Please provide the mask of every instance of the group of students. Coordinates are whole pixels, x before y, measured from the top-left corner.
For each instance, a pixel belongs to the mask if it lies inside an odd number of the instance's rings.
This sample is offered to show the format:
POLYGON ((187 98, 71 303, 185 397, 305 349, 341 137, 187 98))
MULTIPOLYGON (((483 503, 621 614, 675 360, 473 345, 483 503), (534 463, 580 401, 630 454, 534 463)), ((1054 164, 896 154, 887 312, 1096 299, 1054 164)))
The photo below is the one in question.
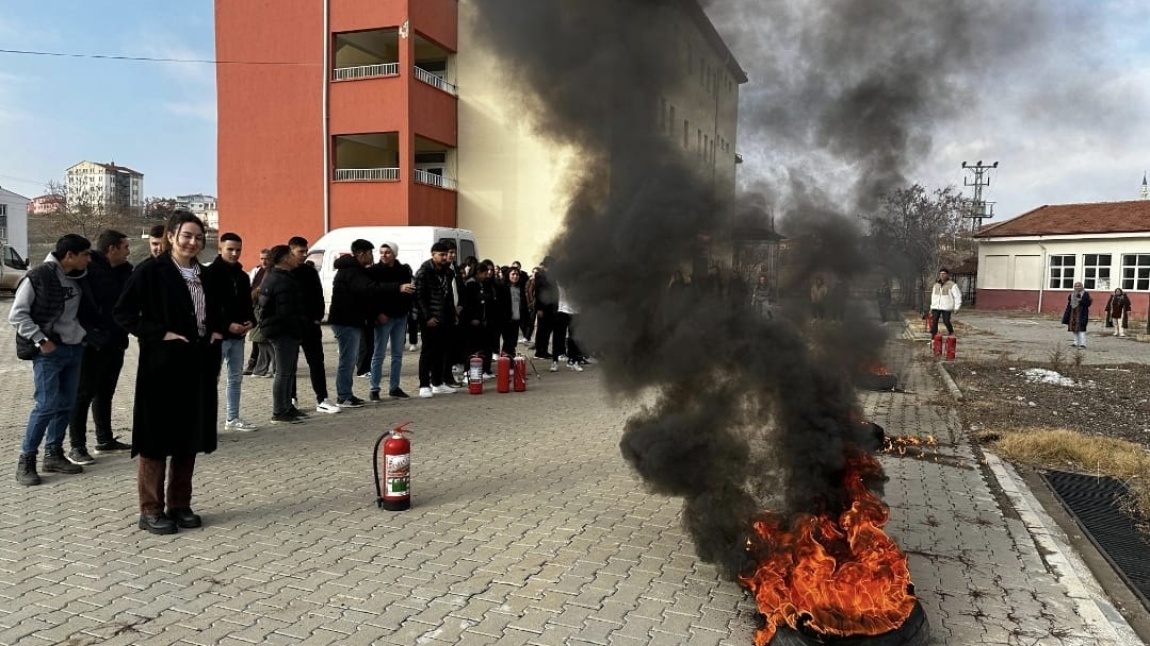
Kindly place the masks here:
POLYGON ((207 228, 195 214, 181 210, 151 231, 151 256, 132 268, 128 236, 110 229, 99 236, 95 250, 83 235, 63 235, 42 265, 30 271, 17 290, 8 321, 16 328, 18 356, 32 361, 35 393, 17 468, 16 481, 27 486, 41 484, 36 457, 44 444, 43 472, 77 474, 95 460, 87 450, 86 430, 89 407, 96 427, 95 454, 128 451, 138 459, 139 528, 161 535, 202 525, 190 504, 196 455, 217 448, 218 383, 222 369, 227 378, 224 428, 243 432, 257 428, 240 417, 241 384, 244 374, 273 375, 273 423, 297 423, 307 416, 297 407, 296 372, 301 349, 307 362, 319 412, 332 413, 366 404, 352 393, 353 377, 364 353, 370 354, 370 400, 381 400, 382 362, 391 345, 389 397, 407 398, 400 385, 405 336, 417 325, 420 337, 419 395, 424 398, 454 392, 459 364, 478 354, 489 378, 492 355, 515 352, 520 333, 527 339, 538 321, 536 356, 553 360, 563 354, 574 371, 586 361, 571 338, 574 310, 547 272, 548 259, 527 281, 517 264, 497 271, 492 262, 469 259, 457 268, 451 242, 435 243, 430 258, 415 272, 398 261, 399 247, 391 241, 379 245, 380 261, 374 262, 372 242, 357 239, 350 255, 337 260, 331 307, 326 313, 339 351, 334 403, 327 392, 320 322, 325 318, 325 303, 318 271, 306 261, 307 241, 299 237, 261 252, 261 265, 248 273, 241 266, 242 239, 231 232, 219 237, 219 256, 207 266, 199 262, 207 228), (111 432, 111 403, 131 334, 140 344, 130 446, 118 441, 111 432), (65 455, 63 442, 70 427, 71 450, 65 455), (245 367, 245 339, 254 343, 245 367))

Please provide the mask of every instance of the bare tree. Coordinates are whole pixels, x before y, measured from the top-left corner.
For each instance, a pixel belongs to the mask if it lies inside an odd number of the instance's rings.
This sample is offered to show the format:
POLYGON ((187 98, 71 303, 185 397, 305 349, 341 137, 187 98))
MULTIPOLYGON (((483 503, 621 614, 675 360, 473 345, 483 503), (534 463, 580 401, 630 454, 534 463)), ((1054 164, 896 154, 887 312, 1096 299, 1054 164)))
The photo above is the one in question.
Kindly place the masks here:
POLYGON ((68 233, 75 233, 93 240, 101 231, 110 228, 129 231, 139 219, 130 208, 101 201, 94 190, 85 188, 74 188, 70 190, 58 182, 50 181, 47 185, 48 194, 65 196, 62 205, 53 212, 42 216, 45 221, 42 231, 53 239, 68 233))
POLYGON ((944 250, 948 245, 953 247, 955 239, 962 229, 963 198, 953 186, 929 191, 918 183, 910 187, 896 190, 884 197, 879 211, 867 219, 870 225, 873 256, 899 281, 903 289, 904 305, 922 309, 923 287, 938 268, 944 250))
POLYGON ((144 205, 144 217, 149 220, 166 221, 177 208, 177 203, 174 198, 156 197, 146 198, 144 205))

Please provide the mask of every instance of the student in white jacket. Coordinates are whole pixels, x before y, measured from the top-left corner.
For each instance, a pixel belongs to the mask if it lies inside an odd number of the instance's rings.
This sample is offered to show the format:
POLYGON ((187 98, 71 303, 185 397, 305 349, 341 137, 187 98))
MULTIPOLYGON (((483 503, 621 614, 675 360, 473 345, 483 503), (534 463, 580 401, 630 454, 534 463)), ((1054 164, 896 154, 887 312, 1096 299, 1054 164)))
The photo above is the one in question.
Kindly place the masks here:
POLYGON ((931 294, 931 307, 932 320, 930 333, 932 338, 938 334, 938 328, 940 320, 946 325, 948 335, 953 335, 953 328, 951 318, 953 312, 957 312, 960 308, 962 303, 962 294, 957 284, 949 278, 949 272, 945 267, 939 270, 939 278, 932 287, 931 294))

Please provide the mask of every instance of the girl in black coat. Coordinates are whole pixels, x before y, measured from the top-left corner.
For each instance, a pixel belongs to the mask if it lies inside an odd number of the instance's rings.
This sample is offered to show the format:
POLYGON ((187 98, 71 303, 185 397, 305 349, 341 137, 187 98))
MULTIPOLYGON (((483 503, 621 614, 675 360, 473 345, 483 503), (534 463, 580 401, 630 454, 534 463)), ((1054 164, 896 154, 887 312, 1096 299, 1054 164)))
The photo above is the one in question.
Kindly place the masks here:
POLYGON ((462 310, 460 316, 460 323, 464 331, 467 356, 481 355, 483 362, 483 375, 491 375, 491 354, 489 346, 490 333, 489 329, 490 317, 489 306, 492 301, 488 279, 488 268, 480 263, 464 284, 463 298, 461 300, 462 310))
POLYGON ((503 269, 504 279, 500 288, 503 296, 502 305, 504 316, 504 322, 502 328, 502 352, 510 356, 515 356, 519 335, 522 331, 526 339, 528 335, 528 324, 532 316, 527 300, 526 283, 520 270, 513 267, 503 269))
POLYGON ((200 219, 189 212, 179 211, 167 222, 164 253, 144 261, 133 271, 113 311, 116 322, 139 340, 140 347, 133 418, 132 455, 138 458, 139 527, 154 534, 172 534, 179 528, 200 527, 202 520, 190 507, 196 453, 210 453, 217 448, 218 375, 221 361, 221 341, 227 325, 220 297, 223 293, 196 259, 203 247, 205 227, 200 219), (170 466, 165 497, 165 475, 170 466))
POLYGON ((1085 291, 1081 282, 1075 282, 1073 291, 1068 295, 1067 305, 1064 311, 1062 322, 1072 334, 1071 344, 1080 348, 1086 348, 1086 333, 1089 317, 1089 311, 1092 301, 1089 292, 1085 291))

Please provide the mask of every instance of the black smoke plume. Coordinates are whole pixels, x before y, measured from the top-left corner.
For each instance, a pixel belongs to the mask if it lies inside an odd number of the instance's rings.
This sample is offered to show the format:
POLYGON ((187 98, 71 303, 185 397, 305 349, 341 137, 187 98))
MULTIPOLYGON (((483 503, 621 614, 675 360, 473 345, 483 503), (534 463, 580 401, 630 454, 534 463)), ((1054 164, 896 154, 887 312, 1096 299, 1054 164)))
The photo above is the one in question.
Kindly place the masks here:
MULTIPOLYGON (((601 355, 608 388, 624 397, 652 397, 654 402, 627 422, 621 453, 655 492, 685 498, 684 519, 702 557, 732 576, 744 566, 744 536, 752 516, 766 505, 785 512, 833 511, 843 498, 839 479, 846 443, 867 444, 871 435, 854 422, 860 415, 850 376, 859 364, 873 360, 882 347, 883 335, 860 316, 810 333, 806 308, 769 319, 752 310, 747 299, 704 289, 668 290, 668 280, 732 230, 730 216, 739 212, 680 143, 657 128, 660 98, 691 92, 684 85, 699 82, 684 69, 681 41, 665 26, 672 19, 691 26, 700 6, 685 0, 471 0, 472 26, 485 46, 498 54, 526 119, 546 138, 579 150, 581 170, 568 179, 572 190, 564 230, 551 247, 555 275, 579 308, 578 331, 581 342, 601 355)), ((784 2, 715 0, 707 10, 774 28, 774 39, 754 52, 770 60, 743 60, 751 71, 781 65, 781 57, 825 45, 819 57, 791 59, 798 67, 783 77, 756 77, 758 102, 748 107, 753 140, 765 144, 769 132, 788 129, 787 140, 814 141, 812 156, 760 188, 763 210, 780 212, 793 233, 813 240, 800 255, 797 284, 786 286, 802 302, 815 271, 846 279, 866 268, 868 260, 859 249, 858 208, 873 196, 901 184, 912 159, 927 146, 925 121, 945 112, 955 93, 947 90, 945 74, 954 68, 951 59, 969 52, 970 2, 814 2, 771 16, 784 2), (809 170, 821 158, 856 166, 858 178, 847 195, 828 191, 809 170), (866 65, 872 48, 885 56, 886 65, 876 69, 866 65), (902 33, 906 13, 916 16, 914 33, 902 33), (846 37, 857 40, 857 52, 840 42, 846 37)))

